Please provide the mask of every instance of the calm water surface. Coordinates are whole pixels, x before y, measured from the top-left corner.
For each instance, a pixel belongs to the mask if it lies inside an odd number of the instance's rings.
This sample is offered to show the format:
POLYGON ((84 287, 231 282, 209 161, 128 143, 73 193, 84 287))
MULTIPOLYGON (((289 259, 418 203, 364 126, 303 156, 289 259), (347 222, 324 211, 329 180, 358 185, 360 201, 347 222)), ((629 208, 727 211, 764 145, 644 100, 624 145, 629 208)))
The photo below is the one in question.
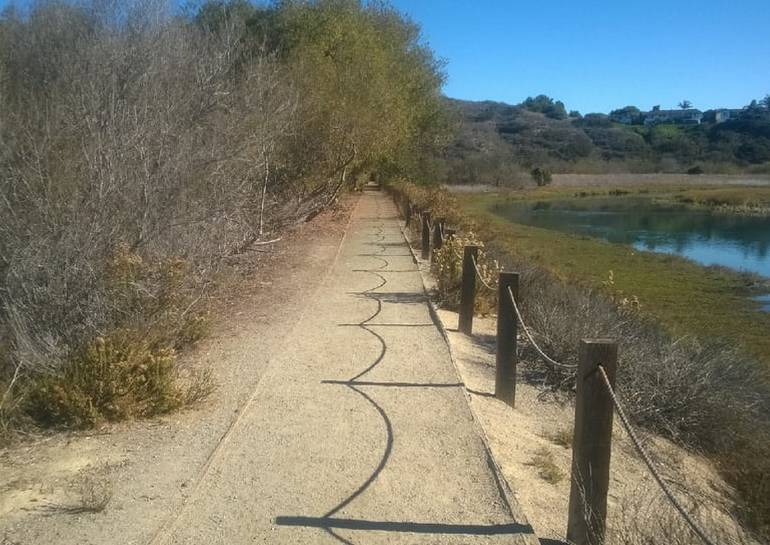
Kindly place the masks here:
MULTIPOLYGON (((770 278, 770 218, 763 217, 717 214, 702 210, 689 209, 682 206, 656 204, 649 198, 618 198, 598 199, 589 198, 573 200, 499 204, 493 209, 496 213, 514 222, 544 228, 600 238, 611 242, 629 244, 638 249, 680 255, 704 265, 721 265, 735 270, 753 272, 770 278)), ((762 301, 770 311, 770 295, 762 301)))

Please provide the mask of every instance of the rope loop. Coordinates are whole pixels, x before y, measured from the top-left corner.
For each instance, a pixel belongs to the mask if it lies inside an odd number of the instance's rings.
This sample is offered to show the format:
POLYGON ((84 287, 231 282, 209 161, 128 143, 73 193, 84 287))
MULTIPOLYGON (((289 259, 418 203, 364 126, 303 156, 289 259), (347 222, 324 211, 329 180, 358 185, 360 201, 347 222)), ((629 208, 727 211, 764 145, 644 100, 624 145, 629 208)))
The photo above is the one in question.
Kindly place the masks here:
POLYGON ((497 286, 492 286, 488 283, 486 281, 481 273, 479 268, 475 257, 472 257, 473 265, 477 276, 483 285, 488 289, 492 291, 497 291, 497 286))
POLYGON ((553 366, 568 369, 574 369, 578 367, 574 364, 563 364, 553 359, 543 351, 534 339, 529 329, 525 323, 521 314, 510 286, 507 289, 511 302, 517 318, 526 336, 530 343, 544 360, 553 366))

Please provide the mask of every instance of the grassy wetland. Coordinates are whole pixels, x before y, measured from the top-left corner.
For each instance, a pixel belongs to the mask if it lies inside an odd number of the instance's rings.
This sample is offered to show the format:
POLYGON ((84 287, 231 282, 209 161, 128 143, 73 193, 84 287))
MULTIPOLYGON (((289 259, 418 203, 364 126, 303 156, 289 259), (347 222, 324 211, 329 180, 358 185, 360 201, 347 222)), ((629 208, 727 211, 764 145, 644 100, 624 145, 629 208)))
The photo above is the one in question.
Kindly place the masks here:
POLYGON ((770 280, 757 274, 738 271, 722 266, 705 266, 677 255, 641 250, 632 245, 612 242, 579 233, 572 233, 509 221, 499 210, 512 203, 547 203, 570 199, 577 202, 606 197, 622 201, 641 195, 661 203, 678 203, 688 207, 708 208, 719 213, 759 213, 768 209, 770 189, 765 187, 717 188, 675 188, 625 187, 621 189, 605 188, 552 188, 506 193, 467 193, 458 196, 461 208, 478 223, 480 231, 487 240, 492 240, 514 254, 545 268, 561 279, 604 290, 617 300, 633 305, 645 316, 663 325, 674 336, 693 335, 738 345, 770 367, 770 338, 766 333, 770 325, 770 313, 760 311, 761 303, 755 299, 770 291, 770 280))

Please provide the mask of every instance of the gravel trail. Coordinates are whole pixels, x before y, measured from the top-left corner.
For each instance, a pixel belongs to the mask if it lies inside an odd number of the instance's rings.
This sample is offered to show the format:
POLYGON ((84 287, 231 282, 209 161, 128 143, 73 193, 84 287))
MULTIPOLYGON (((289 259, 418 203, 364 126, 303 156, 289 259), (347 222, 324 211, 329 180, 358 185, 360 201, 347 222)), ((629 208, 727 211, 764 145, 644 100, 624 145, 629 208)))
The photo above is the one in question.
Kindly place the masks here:
POLYGON ((264 365, 257 383, 192 480, 169 514, 160 500, 148 503, 148 521, 156 521, 161 511, 167 516, 137 543, 157 545, 184 544, 370 544, 537 543, 530 527, 504 493, 442 336, 432 320, 418 268, 406 244, 394 206, 384 193, 366 190, 356 205, 345 238, 319 289, 297 293, 303 308, 282 344, 272 343, 270 361, 264 365))

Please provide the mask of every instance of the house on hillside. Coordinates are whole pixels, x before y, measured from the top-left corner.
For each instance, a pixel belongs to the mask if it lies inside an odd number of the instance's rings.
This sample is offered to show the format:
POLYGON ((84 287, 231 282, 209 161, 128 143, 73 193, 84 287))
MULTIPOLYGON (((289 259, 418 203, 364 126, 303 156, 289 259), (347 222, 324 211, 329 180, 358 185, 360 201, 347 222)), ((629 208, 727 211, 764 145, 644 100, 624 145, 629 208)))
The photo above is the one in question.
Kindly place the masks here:
POLYGON ((714 122, 719 123, 738 118, 744 110, 742 109, 719 109, 714 111, 714 122))
POLYGON ((627 125, 634 124, 636 120, 640 117, 641 113, 636 113, 629 111, 623 111, 616 113, 614 112, 610 114, 610 119, 614 122, 627 125))
POLYGON ((653 110, 644 114, 644 125, 652 125, 664 123, 670 123, 690 125, 697 125, 701 123, 703 118, 703 112, 694 108, 674 110, 663 110, 654 108, 653 110))

